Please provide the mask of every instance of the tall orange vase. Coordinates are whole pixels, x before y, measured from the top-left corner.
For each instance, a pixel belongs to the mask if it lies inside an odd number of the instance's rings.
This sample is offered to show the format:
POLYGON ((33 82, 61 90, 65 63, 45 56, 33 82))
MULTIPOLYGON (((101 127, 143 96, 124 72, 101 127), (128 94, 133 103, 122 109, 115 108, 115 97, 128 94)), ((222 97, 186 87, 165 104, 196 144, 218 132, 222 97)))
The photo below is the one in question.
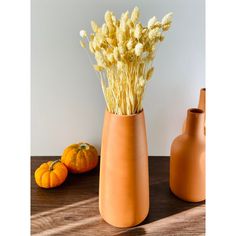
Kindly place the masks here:
POLYGON ((177 137, 173 142, 171 146, 170 171, 170 188, 173 193, 180 198, 187 201, 193 202, 197 202, 205 200, 205 146, 204 123, 204 111, 199 109, 189 109, 187 113, 186 128, 183 134, 177 137))
POLYGON ((103 219, 110 224, 117 227, 132 227, 142 222, 147 216, 149 209, 149 185, 148 162, 148 156, 145 125, 144 112, 133 115, 125 115, 123 116, 112 114, 106 111, 105 114, 102 140, 100 170, 99 195, 99 210, 103 219))

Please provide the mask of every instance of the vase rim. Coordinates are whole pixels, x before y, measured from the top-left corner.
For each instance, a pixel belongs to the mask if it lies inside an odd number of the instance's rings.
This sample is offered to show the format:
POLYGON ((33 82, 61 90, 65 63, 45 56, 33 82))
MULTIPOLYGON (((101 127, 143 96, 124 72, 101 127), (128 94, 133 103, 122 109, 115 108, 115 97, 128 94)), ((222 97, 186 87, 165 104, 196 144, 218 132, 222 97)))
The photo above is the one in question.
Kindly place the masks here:
POLYGON ((201 91, 204 91, 205 93, 206 89, 204 86, 202 89, 201 87, 201 91))
POLYGON ((113 116, 117 117, 121 117, 125 118, 137 116, 143 113, 144 113, 144 109, 143 109, 139 112, 134 114, 128 115, 120 115, 109 112, 106 108, 105 112, 110 115, 113 116))
POLYGON ((192 108, 188 109, 189 114, 190 113, 197 114, 202 114, 205 112, 201 109, 197 108, 192 108))

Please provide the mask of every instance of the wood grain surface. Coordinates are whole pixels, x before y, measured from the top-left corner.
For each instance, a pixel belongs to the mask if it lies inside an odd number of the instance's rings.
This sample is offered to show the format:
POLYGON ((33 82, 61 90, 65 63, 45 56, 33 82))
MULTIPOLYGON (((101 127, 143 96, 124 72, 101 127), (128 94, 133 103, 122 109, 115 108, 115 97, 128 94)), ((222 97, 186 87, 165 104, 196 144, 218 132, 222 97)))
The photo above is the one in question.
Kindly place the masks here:
POLYGON ((94 236, 99 235, 103 236, 120 235, 126 236, 141 235, 166 236, 205 235, 205 202, 195 203, 188 203, 177 198, 170 192, 168 183, 169 175, 169 157, 149 157, 150 195, 150 209, 149 214, 143 223, 135 227, 126 229, 116 228, 106 223, 100 216, 98 208, 99 167, 87 173, 78 175, 70 174, 64 184, 54 189, 41 189, 35 184, 34 177, 34 172, 39 165, 48 160, 54 160, 60 157, 31 157, 31 235, 69 235, 94 236))

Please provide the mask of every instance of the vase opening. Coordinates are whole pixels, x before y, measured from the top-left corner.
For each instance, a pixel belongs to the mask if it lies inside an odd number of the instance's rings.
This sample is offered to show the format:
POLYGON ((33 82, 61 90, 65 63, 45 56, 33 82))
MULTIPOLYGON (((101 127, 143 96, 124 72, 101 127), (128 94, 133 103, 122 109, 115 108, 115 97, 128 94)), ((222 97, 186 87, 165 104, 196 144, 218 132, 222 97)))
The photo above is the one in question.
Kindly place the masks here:
POLYGON ((121 115, 110 112, 107 110, 105 111, 108 113, 115 116, 120 117, 130 117, 138 115, 144 112, 143 108, 142 110, 141 110, 138 112, 133 114, 127 115, 121 115))
POLYGON ((194 113, 198 113, 199 114, 204 113, 204 111, 200 109, 196 108, 191 108, 193 109, 189 109, 189 112, 194 113))
POLYGON ((204 131, 204 111, 198 108, 189 108, 187 112, 187 117, 185 133, 191 135, 195 136, 196 135, 200 135, 204 134, 203 129, 204 131))

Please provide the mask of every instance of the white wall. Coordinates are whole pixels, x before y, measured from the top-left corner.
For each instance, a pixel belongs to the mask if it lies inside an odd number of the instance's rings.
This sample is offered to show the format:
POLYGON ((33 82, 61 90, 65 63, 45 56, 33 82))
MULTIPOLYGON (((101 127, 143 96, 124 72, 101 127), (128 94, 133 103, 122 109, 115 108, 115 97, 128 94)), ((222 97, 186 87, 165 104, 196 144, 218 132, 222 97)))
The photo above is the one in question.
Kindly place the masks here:
POLYGON ((32 136, 31 155, 60 155, 65 147, 69 144, 83 140, 95 145, 100 150, 101 135, 105 105, 99 82, 89 62, 85 52, 79 45, 79 32, 81 28, 90 31, 90 22, 93 18, 99 24, 103 23, 103 17, 106 10, 111 10, 118 16, 127 9, 131 11, 136 4, 141 10, 141 23, 147 22, 149 18, 155 15, 160 19, 166 13, 171 11, 175 14, 171 30, 166 33, 166 40, 160 45, 155 62, 155 72, 145 93, 144 104, 148 137, 149 155, 169 155, 170 144, 175 136, 179 134, 187 108, 196 106, 198 101, 199 89, 205 86, 205 52, 204 43, 205 23, 204 0, 142 0, 132 1, 124 0, 114 1, 102 0, 98 1, 92 0, 81 1, 77 0, 32 0, 32 60, 31 105, 32 109, 31 128, 32 136))

